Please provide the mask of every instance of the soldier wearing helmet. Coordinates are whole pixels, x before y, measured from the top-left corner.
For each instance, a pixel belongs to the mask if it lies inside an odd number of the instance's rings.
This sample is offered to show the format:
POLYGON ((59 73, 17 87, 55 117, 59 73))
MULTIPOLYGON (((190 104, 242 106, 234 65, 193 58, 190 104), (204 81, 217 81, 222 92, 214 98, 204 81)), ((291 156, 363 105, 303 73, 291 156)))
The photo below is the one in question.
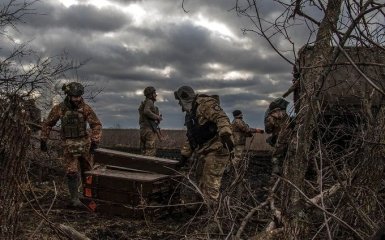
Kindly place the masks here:
POLYGON ((139 114, 140 136, 140 148, 143 155, 150 156, 155 156, 156 152, 155 144, 158 130, 158 126, 162 118, 161 114, 159 113, 159 109, 154 104, 157 96, 155 88, 151 86, 147 86, 143 91, 145 98, 145 100, 141 102, 139 109, 138 108, 139 114))
POLYGON ((85 103, 82 97, 85 88, 79 82, 73 82, 63 85, 62 89, 66 95, 64 101, 52 108, 43 124, 41 134, 41 144, 40 146, 42 151, 48 151, 47 142, 51 129, 60 119, 61 123, 61 136, 64 147, 64 158, 67 167, 66 171, 67 173, 68 187, 70 195, 70 206, 81 206, 78 196, 79 178, 78 162, 80 167, 80 174, 84 183, 84 172, 92 169, 92 154, 101 140, 101 133, 102 125, 95 113, 89 105, 85 103), (90 128, 90 131, 87 130, 87 122, 90 128))
POLYGON ((264 129, 254 128, 250 128, 248 124, 247 125, 243 119, 243 113, 239 110, 234 110, 233 113, 234 119, 232 123, 232 129, 235 147, 234 148, 234 158, 232 162, 235 169, 237 172, 240 163, 242 162, 244 155, 246 140, 247 137, 252 137, 253 132, 254 133, 264 133, 264 129))
POLYGON ((219 100, 219 96, 212 96, 201 94, 196 94, 192 88, 188 86, 183 86, 174 92, 175 99, 179 101, 182 111, 186 113, 185 118, 185 125, 187 128, 187 141, 182 148, 181 153, 182 157, 181 162, 185 162, 194 153, 198 160, 197 177, 198 185, 208 203, 216 203, 218 199, 222 176, 230 158, 230 153, 233 149, 234 145, 232 135, 230 120, 220 106, 219 100))
POLYGON ((267 133, 272 135, 266 140, 274 149, 272 155, 272 163, 273 167, 272 172, 276 174, 280 174, 281 170, 282 163, 287 151, 289 136, 291 132, 290 125, 290 118, 287 113, 286 110, 288 103, 285 99, 281 98, 277 98, 270 103, 269 107, 266 112, 264 121, 266 134, 267 133))

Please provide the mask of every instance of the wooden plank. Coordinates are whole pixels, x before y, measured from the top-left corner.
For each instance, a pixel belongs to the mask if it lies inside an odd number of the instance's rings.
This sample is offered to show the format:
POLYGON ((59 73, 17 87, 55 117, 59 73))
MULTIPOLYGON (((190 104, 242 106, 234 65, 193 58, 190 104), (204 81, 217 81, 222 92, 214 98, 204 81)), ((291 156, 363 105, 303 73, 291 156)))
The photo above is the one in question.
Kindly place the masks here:
POLYGON ((98 148, 94 155, 94 159, 95 163, 107 165, 111 165, 120 167, 129 168, 151 172, 155 173, 164 174, 174 174, 177 172, 175 171, 178 161, 174 160, 155 157, 146 156, 118 151, 101 148, 98 148))
POLYGON ((85 172, 86 175, 91 175, 102 176, 112 178, 116 178, 120 179, 124 181, 131 180, 142 182, 153 182, 168 178, 171 176, 162 174, 154 173, 141 172, 129 171, 117 170, 109 169, 96 169, 89 171, 85 172))

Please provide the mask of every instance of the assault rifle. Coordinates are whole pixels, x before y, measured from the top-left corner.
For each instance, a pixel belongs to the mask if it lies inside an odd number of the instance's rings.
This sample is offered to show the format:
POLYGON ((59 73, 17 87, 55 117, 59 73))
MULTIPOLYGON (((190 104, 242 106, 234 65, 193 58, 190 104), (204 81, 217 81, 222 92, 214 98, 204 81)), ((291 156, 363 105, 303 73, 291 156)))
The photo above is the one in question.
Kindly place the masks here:
POLYGON ((161 130, 159 126, 159 121, 152 121, 150 120, 148 121, 152 129, 156 134, 158 138, 160 141, 164 140, 164 138, 161 132, 161 130))
POLYGON ((285 98, 291 93, 296 90, 299 86, 299 81, 297 78, 293 84, 282 96, 284 98, 285 98))

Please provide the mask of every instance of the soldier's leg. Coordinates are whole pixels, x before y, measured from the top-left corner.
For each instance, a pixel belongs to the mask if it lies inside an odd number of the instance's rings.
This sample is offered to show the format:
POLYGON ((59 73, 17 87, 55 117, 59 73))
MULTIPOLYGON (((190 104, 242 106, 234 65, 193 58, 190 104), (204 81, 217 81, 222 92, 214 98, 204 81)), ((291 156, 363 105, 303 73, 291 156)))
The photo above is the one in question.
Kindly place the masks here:
POLYGON ((73 154, 69 153, 67 148, 65 148, 64 151, 64 159, 66 162, 67 170, 66 168, 67 178, 67 183, 70 196, 70 201, 69 205, 77 207, 78 206, 82 206, 81 201, 80 203, 78 194, 79 180, 78 161, 78 157, 73 156, 73 154))
POLYGON ((205 163, 205 156, 201 154, 197 154, 196 168, 194 173, 194 177, 200 190, 202 189, 203 181, 203 171, 205 163))
POLYGON ((229 160, 229 153, 225 152, 211 152, 204 156, 205 162, 203 167, 202 174, 200 182, 200 186, 203 193, 208 199, 213 202, 217 202, 219 196, 219 192, 221 184, 222 177, 227 164, 229 160))
POLYGON ((287 144, 285 143, 279 144, 277 141, 277 145, 276 143, 275 148, 272 155, 272 173, 275 174, 280 175, 282 171, 282 169, 283 159, 285 158, 287 151, 287 144))
POLYGON ((145 151, 144 155, 149 156, 155 156, 156 154, 156 149, 155 145, 156 139, 156 133, 155 133, 151 130, 147 130, 146 134, 145 151))
POLYGON ((146 154, 145 153, 145 146, 146 140, 145 135, 145 131, 144 129, 140 129, 140 150, 142 155, 146 154))
POLYGON ((85 152, 78 158, 79 160, 80 172, 81 178, 83 185, 85 182, 85 174, 83 174, 87 171, 92 170, 93 166, 93 158, 89 151, 91 143, 90 140, 87 140, 85 146, 85 152))
POLYGON ((236 176, 237 176, 239 172, 239 168, 243 161, 243 154, 245 146, 243 145, 236 145, 234 149, 234 158, 232 159, 232 163, 235 169, 235 172, 236 176))

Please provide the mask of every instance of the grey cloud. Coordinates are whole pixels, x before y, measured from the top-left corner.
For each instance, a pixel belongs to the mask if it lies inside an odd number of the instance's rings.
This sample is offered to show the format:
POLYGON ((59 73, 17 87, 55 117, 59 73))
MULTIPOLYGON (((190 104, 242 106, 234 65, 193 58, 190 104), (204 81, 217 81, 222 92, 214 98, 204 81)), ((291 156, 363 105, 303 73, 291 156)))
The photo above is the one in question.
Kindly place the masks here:
POLYGON ((106 32, 116 31, 131 21, 123 12, 116 8, 107 7, 99 9, 91 5, 73 5, 67 8, 60 4, 51 5, 45 2, 38 2, 38 15, 27 15, 25 19, 26 24, 36 28, 43 28, 47 31, 47 28, 67 28, 73 31, 89 32, 95 31, 106 32))
MULTIPOLYGON (((66 49, 72 58, 78 61, 89 59, 88 63, 77 72, 80 79, 91 82, 103 90, 92 104, 106 127, 118 124, 124 127, 138 127, 138 107, 144 96, 133 94, 148 85, 155 86, 165 101, 156 103, 166 119, 160 125, 165 128, 183 128, 183 113, 171 93, 181 85, 189 85, 198 90, 210 89, 210 94, 220 94, 223 108, 230 117, 233 110, 241 107, 248 119, 258 126, 263 126, 264 106, 256 106, 255 100, 269 100, 269 94, 277 95, 287 89, 291 82, 291 67, 270 51, 267 43, 250 34, 238 37, 253 38, 254 43, 252 47, 247 49, 240 43, 222 39, 204 27, 195 25, 185 17, 195 17, 201 14, 209 19, 221 22, 240 35, 240 28, 246 20, 238 17, 232 12, 228 11, 234 1, 203 1, 187 0, 185 6, 189 13, 184 13, 179 3, 174 1, 135 1, 139 4, 145 4, 143 8, 155 7, 166 15, 186 18, 170 23, 161 21, 155 28, 147 26, 145 21, 142 25, 135 25, 117 9, 99 9, 86 5, 73 6, 66 8, 59 4, 50 5, 40 2, 38 11, 48 13, 43 16, 31 16, 15 35, 24 40, 32 40, 31 45, 48 56, 57 54, 66 49), (207 63, 218 63, 225 67, 224 71, 248 71, 254 75, 249 79, 238 79, 230 80, 216 79, 205 77, 214 71, 207 67, 207 63), (175 70, 167 76, 148 69, 164 69, 167 65, 175 70), (258 55, 258 49, 264 49, 267 53, 265 57, 258 55), (102 34, 114 30, 114 38, 102 34), (266 75, 270 76, 276 83, 269 80, 266 75)), ((115 1, 123 4, 133 1, 115 1)), ((273 8, 268 8, 266 12, 272 12, 273 8)))

